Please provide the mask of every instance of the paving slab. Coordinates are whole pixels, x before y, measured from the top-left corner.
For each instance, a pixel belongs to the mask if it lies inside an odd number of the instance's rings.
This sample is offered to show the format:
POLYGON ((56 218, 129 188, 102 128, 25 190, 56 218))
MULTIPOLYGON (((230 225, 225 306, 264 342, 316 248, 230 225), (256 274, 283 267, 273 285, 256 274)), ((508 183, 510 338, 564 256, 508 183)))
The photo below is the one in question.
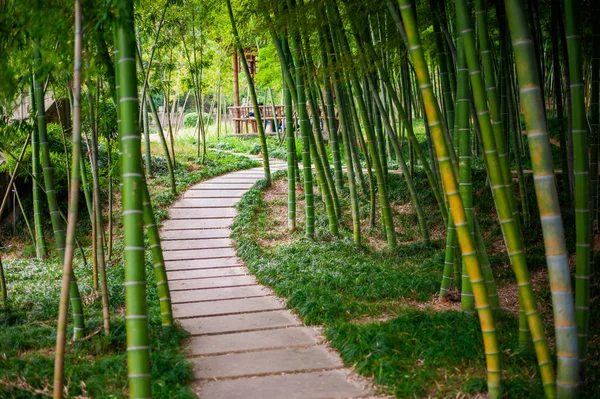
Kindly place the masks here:
POLYGON ((239 202, 239 198, 222 198, 218 199, 210 198, 184 198, 179 200, 172 205, 172 208, 215 208, 232 207, 239 202))
POLYGON ((200 249, 219 248, 232 247, 233 241, 229 238, 218 238, 214 239, 195 239, 183 240, 175 241, 177 240, 165 241, 162 243, 162 247, 163 251, 182 250, 193 250, 200 249))
POLYGON ((212 288, 231 287, 248 285, 252 285, 256 284, 256 280, 254 276, 250 275, 244 275, 242 276, 214 277, 199 279, 175 280, 170 285, 171 291, 196 289, 201 288, 207 289, 212 288))
POLYGON ((248 275, 249 273, 246 267, 240 266, 235 267, 218 268, 204 269, 191 270, 177 271, 167 271, 168 281, 184 280, 189 279, 210 278, 231 276, 235 276, 248 275))
POLYGON ((173 240, 198 239, 228 238, 231 234, 231 229, 227 228, 215 229, 195 229, 191 228, 186 230, 170 230, 172 231, 162 230, 160 236, 162 241, 173 240))
POLYGON ((203 288, 181 291, 171 291, 172 304, 194 303, 210 301, 228 300, 249 298, 264 297, 271 295, 273 293, 266 288, 260 285, 249 285, 245 286, 228 287, 207 289, 203 288))
POLYGON ((179 260, 187 260, 210 259, 214 258, 235 257, 236 255, 235 249, 231 247, 226 248, 214 248, 191 250, 163 251, 164 261, 179 260))
POLYGON ((304 348, 290 348, 244 353, 236 353, 191 359, 195 364, 194 371, 196 378, 206 379, 217 378, 245 377, 286 372, 312 371, 339 368, 344 366, 339 356, 331 354, 323 345, 304 348))
POLYGON ((260 377, 208 381, 200 384, 196 391, 199 396, 204 399, 291 399, 330 399, 360 397, 375 393, 350 380, 351 373, 346 370, 328 370, 330 371, 276 375, 260 377))
POLYGON ((232 190, 243 189, 247 190, 251 188, 255 183, 251 182, 243 183, 232 183, 228 182, 224 183, 213 182, 209 181, 200 185, 194 186, 187 190, 189 191, 200 190, 232 190))
POLYGON ((193 303, 189 303, 173 305, 173 313, 176 318, 184 318, 221 315, 255 312, 275 310, 280 310, 285 308, 282 302, 272 297, 260 297, 256 298, 247 298, 205 302, 193 303))
MULTIPOLYGON (((302 325, 298 318, 292 314, 289 310, 276 310, 253 313, 249 313, 184 319, 180 320, 181 326, 193 335, 223 334, 224 333, 239 332, 296 326, 302 325)), ((209 292, 214 290, 205 290, 209 292)))
MULTIPOLYGON (((210 219, 215 218, 215 208, 178 208, 176 209, 172 209, 169 213, 169 219, 173 220, 176 219, 210 219)), ((219 217, 226 218, 232 218, 236 216, 237 212, 236 208, 230 207, 225 207, 218 210, 219 214, 219 217)), ((197 191, 204 193, 205 191, 197 191)), ((211 192, 208 189, 206 192, 211 192)))
POLYGON ((209 355, 222 354, 236 352, 245 352, 255 350, 269 349, 315 345, 322 339, 316 329, 302 326, 277 329, 245 332, 217 335, 212 335, 193 337, 190 339, 188 349, 192 355, 209 355))
POLYGON ((179 230, 202 229, 206 229, 227 228, 231 226, 233 222, 233 218, 225 218, 214 217, 210 219, 186 219, 168 220, 163 223, 162 229, 166 231, 171 230, 179 230))
POLYGON ((259 179, 251 178, 237 177, 235 178, 217 178, 212 180, 212 183, 229 184, 241 184, 245 183, 248 184, 248 183, 252 184, 256 183, 259 179))
POLYGON ((248 190, 242 189, 233 190, 235 189, 230 189, 228 190, 195 190, 189 191, 184 194, 184 198, 241 198, 248 190))
POLYGON ((223 268, 242 265, 241 260, 236 257, 227 257, 225 258, 187 260, 166 261, 165 265, 167 272, 174 271, 205 269, 223 268))

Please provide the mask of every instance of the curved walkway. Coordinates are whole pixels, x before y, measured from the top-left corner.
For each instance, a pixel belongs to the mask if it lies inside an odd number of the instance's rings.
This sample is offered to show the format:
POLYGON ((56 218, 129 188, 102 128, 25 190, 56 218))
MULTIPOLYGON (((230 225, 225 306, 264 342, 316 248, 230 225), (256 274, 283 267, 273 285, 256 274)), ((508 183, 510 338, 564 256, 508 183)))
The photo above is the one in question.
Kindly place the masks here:
MULTIPOLYGON (((351 370, 344 367, 339 355, 330 348, 317 328, 304 326, 300 320, 285 307, 285 303, 268 289, 258 283, 238 257, 230 239, 230 227, 236 213, 235 204, 263 175, 261 167, 232 173, 206 181, 192 187, 171 207, 170 220, 164 222, 161 235, 173 304, 174 315, 192 336, 188 343, 188 357, 195 365, 195 393, 203 399, 360 398, 374 396, 374 390, 351 370)), ((272 170, 283 169, 287 166, 280 160, 271 163, 272 170)))

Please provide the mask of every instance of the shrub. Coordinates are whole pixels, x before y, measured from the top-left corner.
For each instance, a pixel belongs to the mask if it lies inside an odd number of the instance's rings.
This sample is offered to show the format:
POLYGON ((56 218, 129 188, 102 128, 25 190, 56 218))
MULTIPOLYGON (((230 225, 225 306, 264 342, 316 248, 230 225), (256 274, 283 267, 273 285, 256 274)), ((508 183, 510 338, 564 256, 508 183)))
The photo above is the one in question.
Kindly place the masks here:
POLYGON ((194 113, 189 113, 184 116, 184 127, 195 127, 197 123, 198 119, 198 117, 197 113, 193 112, 194 113))
MULTIPOLYGON (((192 112, 185 115, 184 120, 184 127, 195 127, 198 121, 198 116, 196 112, 192 112)), ((206 113, 203 113, 205 124, 210 124, 214 121, 214 116, 211 114, 204 112, 206 113)))

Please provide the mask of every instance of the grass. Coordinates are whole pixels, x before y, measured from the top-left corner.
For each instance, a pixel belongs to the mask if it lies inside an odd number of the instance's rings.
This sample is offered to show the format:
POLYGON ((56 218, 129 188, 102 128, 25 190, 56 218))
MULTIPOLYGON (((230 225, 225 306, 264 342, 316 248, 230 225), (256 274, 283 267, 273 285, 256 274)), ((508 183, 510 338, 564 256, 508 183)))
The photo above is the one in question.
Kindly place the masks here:
MULTIPOLYGON (((22 235, 12 237, 5 231, 2 237, 3 241, 12 243, 12 252, 3 261, 9 290, 8 299, 0 313, 0 398, 42 398, 52 394, 52 386, 56 321, 62 274, 62 267, 59 263, 50 237, 46 237, 53 255, 45 261, 33 260, 31 246, 27 246, 22 235)), ((81 342, 68 342, 65 363, 65 384, 70 397, 127 398, 126 335, 125 331, 122 245, 120 218, 115 218, 115 235, 113 256, 107 267, 111 315, 111 335, 106 337, 101 331, 81 342)), ((181 327, 162 328, 152 261, 147 250, 146 266, 152 372, 153 398, 195 398, 187 384, 193 379, 191 366, 180 347, 188 335, 181 327)), ((191 184, 232 171, 258 166, 258 163, 247 158, 212 150, 203 166, 194 155, 182 151, 177 158, 176 177, 178 192, 182 192, 191 184)), ((87 333, 98 332, 102 326, 102 310, 99 295, 92 287, 91 268, 77 256, 75 266, 84 305, 87 333)), ((168 188, 169 181, 164 157, 152 156, 154 176, 148 181, 157 218, 162 221, 167 215, 167 206, 175 199, 168 188)), ((81 223, 78 230, 88 258, 91 254, 88 249, 90 228, 85 206, 80 207, 81 223)), ((22 219, 18 228, 24 228, 22 219)), ((116 193, 115 204, 120 201, 116 193)), ((70 324, 68 334, 73 330, 70 324)))
MULTIPOLYGON (((350 217, 345 214, 345 223, 337 240, 329 234, 321 197, 315 197, 317 238, 312 242, 304 239, 304 200, 299 189, 297 231, 289 232, 286 227, 286 182, 281 179, 284 173, 278 173, 273 187, 266 189, 261 182, 243 197, 238 205, 239 213, 234 222, 233 234, 239 254, 260 281, 288 300, 288 307, 296 311, 306 323, 325 326, 325 334, 347 364, 384 386, 383 390, 398 397, 451 397, 477 395, 486 393, 485 359, 477 317, 460 311, 457 303, 445 303, 437 299, 444 258, 444 235, 436 205, 424 178, 418 170, 415 182, 427 215, 430 229, 437 232, 430 247, 419 244, 417 219, 411 206, 403 206, 410 201, 406 183, 398 175, 389 175, 390 194, 400 245, 394 250, 382 249, 383 236, 379 225, 372 229, 364 228, 365 245, 355 246, 352 242, 350 217)), ((543 392, 534 354, 519 352, 516 296, 508 291, 503 295, 510 303, 498 314, 497 322, 504 365, 504 387, 507 397, 543 398, 543 392)), ((485 184, 485 171, 474 170, 474 186, 477 212, 500 292, 514 286, 514 278, 508 262, 490 191, 485 184)), ((533 211, 525 238, 529 266, 536 279, 534 283, 550 342, 554 341, 551 319, 551 308, 539 216, 533 211)), ((592 397, 600 388, 599 356, 600 340, 594 338, 590 344, 590 369, 585 397, 592 397)), ((530 210, 536 210, 532 179, 526 178, 530 210)), ((367 226, 368 208, 367 195, 362 195, 361 208, 364 212, 362 226, 367 226)), ((591 324, 595 338, 599 333, 600 317, 593 314, 591 324)), ((348 191, 341 194, 343 209, 349 209, 348 191)), ((598 293, 596 289, 593 302, 598 305, 598 293)))

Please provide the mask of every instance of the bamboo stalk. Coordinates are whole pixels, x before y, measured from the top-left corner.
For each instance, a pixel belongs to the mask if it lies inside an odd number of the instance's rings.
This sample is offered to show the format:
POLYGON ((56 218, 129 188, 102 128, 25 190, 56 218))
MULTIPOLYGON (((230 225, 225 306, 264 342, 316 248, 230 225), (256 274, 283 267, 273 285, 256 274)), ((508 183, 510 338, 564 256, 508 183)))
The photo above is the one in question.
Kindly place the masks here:
POLYGON ((413 8, 411 0, 399 0, 402 19, 407 33, 409 44, 409 50, 414 63, 419 85, 422 93, 425 107, 440 167, 440 171, 456 227, 460 245, 470 278, 472 284, 483 336, 488 372, 488 393, 491 398, 497 398, 501 396, 501 364, 494 318, 490 304, 483 274, 478 259, 476 245, 469 230, 465 209, 459 194, 458 184, 455 177, 448 147, 441 126, 440 113, 437 101, 433 94, 428 70, 420 40, 413 8))
POLYGON ((125 321, 127 336, 127 348, 129 395, 132 399, 151 397, 151 375, 148 330, 148 315, 146 301, 146 284, 144 250, 143 221, 143 196, 144 178, 141 159, 141 139, 138 120, 139 108, 137 89, 133 2, 132 0, 123 0, 118 3, 118 16, 115 27, 116 40, 115 47, 117 52, 115 63, 117 68, 120 146, 122 153, 120 157, 122 189, 122 214, 124 233, 125 287, 125 321))
POLYGON ((81 94, 82 46, 83 31, 82 26, 82 13, 80 0, 75 0, 75 21, 74 58, 73 95, 72 164, 71 182, 69 196, 69 212, 67 226, 66 246, 63 263, 63 279, 61 289, 55 353, 54 376, 54 386, 53 395, 54 399, 59 399, 63 398, 64 362, 64 357, 69 298, 71 289, 71 279, 73 275, 73 267, 74 244, 76 233, 79 196, 79 174, 80 170, 79 159, 81 155, 81 106, 80 102, 81 94))
MULTIPOLYGON (((544 109, 545 105, 539 85, 539 79, 536 68, 530 67, 536 63, 535 53, 525 14, 524 6, 520 0, 506 0, 505 5, 512 41, 520 90, 521 100, 523 107, 534 176, 534 180, 543 233, 553 306, 557 353, 557 370, 556 395, 560 398, 577 396, 578 370, 577 333, 573 300, 564 232, 556 186, 550 146, 544 109)), ((544 387, 549 397, 555 388, 550 384, 544 387)))

